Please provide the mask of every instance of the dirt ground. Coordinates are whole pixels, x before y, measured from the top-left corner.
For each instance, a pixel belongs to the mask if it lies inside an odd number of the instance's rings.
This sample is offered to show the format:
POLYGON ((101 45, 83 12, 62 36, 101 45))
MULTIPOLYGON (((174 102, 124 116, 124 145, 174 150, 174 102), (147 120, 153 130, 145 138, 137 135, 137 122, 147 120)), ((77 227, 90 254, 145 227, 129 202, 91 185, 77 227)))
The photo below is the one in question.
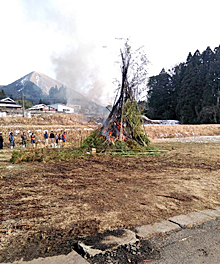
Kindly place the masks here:
POLYGON ((160 150, 167 150, 158 155, 151 155, 132 157, 119 157, 103 155, 86 156, 66 162, 48 163, 32 163, 12 164, 8 162, 11 152, 4 149, 0 154, 0 262, 6 262, 20 259, 29 260, 34 258, 68 253, 73 249, 77 238, 119 228, 131 228, 138 225, 152 223, 175 215, 208 208, 214 208, 220 205, 220 142, 198 143, 186 143, 171 141, 155 140, 151 144, 160 150))

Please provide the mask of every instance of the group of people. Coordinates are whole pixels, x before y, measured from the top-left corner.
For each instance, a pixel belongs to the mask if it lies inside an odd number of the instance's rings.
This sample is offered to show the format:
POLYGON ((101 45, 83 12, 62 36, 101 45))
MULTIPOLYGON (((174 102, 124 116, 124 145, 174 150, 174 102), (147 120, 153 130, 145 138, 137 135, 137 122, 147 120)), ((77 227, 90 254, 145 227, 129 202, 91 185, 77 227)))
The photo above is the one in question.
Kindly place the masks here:
POLYGON ((60 145, 62 146, 66 144, 66 133, 65 130, 61 136, 61 134, 57 134, 57 132, 55 135, 53 131, 51 131, 50 136, 47 131, 45 131, 44 136, 45 141, 45 145, 48 146, 49 144, 49 142, 51 147, 60 145), (50 138, 50 142, 49 141, 50 138))
MULTIPOLYGON (((45 131, 44 136, 44 142, 46 147, 49 147, 49 142, 51 147, 64 146, 66 143, 66 133, 64 130, 63 134, 54 134, 53 130, 49 135, 47 131, 45 131), (50 142, 49 141, 50 139, 50 142)), ((10 147, 12 150, 15 146, 15 140, 13 132, 10 132, 9 137, 10 147)), ((24 149, 27 145, 27 136, 25 132, 23 132, 22 136, 21 134, 22 143, 22 147, 24 147, 24 149)), ((31 139, 31 144, 33 148, 35 148, 36 138, 34 133, 32 132, 30 137, 31 139)), ((4 140, 2 134, 2 132, 0 132, 0 149, 3 149, 3 144, 4 140)))

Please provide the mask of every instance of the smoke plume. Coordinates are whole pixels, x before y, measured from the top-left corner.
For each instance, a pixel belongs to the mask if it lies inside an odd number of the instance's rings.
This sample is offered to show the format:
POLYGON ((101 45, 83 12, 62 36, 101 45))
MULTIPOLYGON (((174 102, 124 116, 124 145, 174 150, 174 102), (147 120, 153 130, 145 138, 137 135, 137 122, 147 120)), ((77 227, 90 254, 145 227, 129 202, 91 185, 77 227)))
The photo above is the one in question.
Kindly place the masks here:
MULTIPOLYGON (((39 1, 30 0, 28 1, 23 1, 24 9, 29 20, 36 23, 44 24, 45 29, 49 32, 53 32, 53 43, 51 40, 51 56, 50 56, 54 71, 56 80, 62 83, 68 87, 81 93, 97 103, 103 104, 107 104, 109 96, 112 96, 112 88, 113 74, 111 77, 111 71, 112 61, 103 47, 106 43, 102 33, 103 29, 97 22, 103 20, 103 16, 93 22, 93 13, 87 10, 83 4, 77 4, 77 9, 74 9, 73 1, 47 0, 42 1, 42 5, 39 5, 39 1), (68 9, 68 3, 71 7, 71 10, 68 9)), ((74 93, 70 91, 68 95, 68 101, 70 104, 74 93)))

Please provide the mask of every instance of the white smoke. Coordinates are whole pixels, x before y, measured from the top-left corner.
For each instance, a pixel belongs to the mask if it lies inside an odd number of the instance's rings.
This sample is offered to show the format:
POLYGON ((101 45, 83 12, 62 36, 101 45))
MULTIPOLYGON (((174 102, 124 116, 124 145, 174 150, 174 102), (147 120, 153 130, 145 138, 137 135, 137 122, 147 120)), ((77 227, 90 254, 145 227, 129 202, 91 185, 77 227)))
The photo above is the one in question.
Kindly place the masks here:
MULTIPOLYGON (((29 0, 27 1, 23 0, 24 9, 29 20, 38 23, 44 23, 46 29, 50 32, 54 31, 53 40, 51 44, 51 61, 53 65, 56 80, 88 97, 97 103, 103 104, 112 103, 114 87, 112 83, 115 76, 112 72, 113 60, 111 55, 109 56, 108 50, 103 48, 111 37, 107 39, 102 35, 103 31, 108 30, 108 28, 103 27, 104 16, 100 14, 100 20, 96 18, 94 23, 92 10, 97 7, 90 3, 87 7, 82 3, 77 2, 77 9, 74 9, 74 1, 44 0, 39 5, 39 1, 29 0)), ((68 99, 71 103, 71 96, 74 96, 74 93, 69 93, 68 99)), ((94 14, 98 14, 97 9, 94 14)))
MULTIPOLYGON (((103 62, 99 59, 101 51, 93 44, 85 44, 79 43, 78 47, 73 47, 65 51, 58 54, 53 54, 51 57, 56 75, 57 80, 63 83, 68 87, 72 88, 86 96, 91 100, 97 103, 102 103, 102 98, 107 88, 107 81, 113 82, 107 79, 108 77, 105 73, 102 63, 107 63, 109 61, 103 62)), ((69 102, 71 102, 71 97, 75 95, 70 92, 68 98, 69 102)))

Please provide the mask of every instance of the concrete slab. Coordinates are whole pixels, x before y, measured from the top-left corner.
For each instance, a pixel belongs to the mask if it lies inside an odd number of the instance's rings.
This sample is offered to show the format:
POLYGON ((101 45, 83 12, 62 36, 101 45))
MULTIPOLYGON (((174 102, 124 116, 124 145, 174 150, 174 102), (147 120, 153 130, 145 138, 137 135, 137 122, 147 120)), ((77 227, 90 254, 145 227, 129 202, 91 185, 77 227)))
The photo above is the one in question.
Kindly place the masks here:
POLYGON ((102 242, 104 244, 117 244, 117 246, 129 244, 134 244, 137 240, 136 235, 133 231, 125 229, 124 230, 124 234, 121 236, 120 237, 111 235, 105 237, 102 242))
POLYGON ((13 262, 13 264, 65 264, 89 264, 87 261, 74 251, 73 251, 67 255, 62 255, 50 257, 45 258, 41 258, 35 259, 31 261, 24 261, 20 260, 20 261, 13 262))
POLYGON ((136 233, 137 237, 144 239, 151 237, 156 234, 159 233, 167 233, 172 231, 179 230, 180 228, 180 226, 169 221, 163 220, 163 221, 153 224, 149 225, 145 225, 138 227, 136 227, 136 233))
POLYGON ((183 215, 175 216, 168 219, 173 222, 178 224, 179 225, 184 228, 193 226, 197 224, 201 224, 202 223, 210 220, 214 218, 213 217, 206 214, 204 214, 200 212, 193 212, 186 215, 183 215))
POLYGON ((84 252, 83 256, 85 255, 89 257, 92 257, 96 255, 104 253, 104 251, 101 251, 103 250, 93 248, 93 244, 91 247, 91 245, 87 245, 83 242, 79 242, 78 245, 78 247, 80 251, 77 251, 79 252, 81 251, 84 252))
POLYGON ((219 210, 214 210, 209 209, 201 211, 201 213, 207 215, 211 217, 215 217, 213 218, 217 217, 220 217, 220 210, 218 211, 219 210))
POLYGON ((220 211, 220 207, 216 207, 216 209, 214 210, 220 211))
POLYGON ((110 251, 117 248, 122 245, 133 244, 138 240, 136 237, 136 233, 130 230, 124 229, 120 235, 112 233, 112 234, 104 236, 101 240, 97 242, 92 245, 85 240, 78 243, 79 248, 81 248, 86 255, 90 257, 92 257, 96 255, 102 253, 103 255, 106 251, 110 251))

